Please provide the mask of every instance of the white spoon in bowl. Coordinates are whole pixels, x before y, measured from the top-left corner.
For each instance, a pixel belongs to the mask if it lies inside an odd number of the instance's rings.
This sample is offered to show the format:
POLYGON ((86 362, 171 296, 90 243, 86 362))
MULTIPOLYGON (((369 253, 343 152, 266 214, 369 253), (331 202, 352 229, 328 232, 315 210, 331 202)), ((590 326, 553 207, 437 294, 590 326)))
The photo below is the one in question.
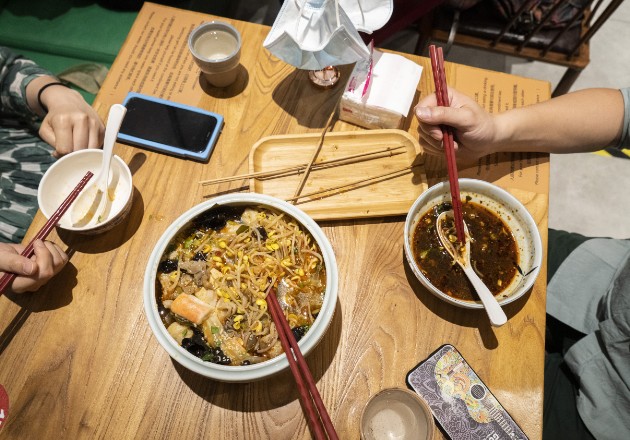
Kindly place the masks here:
POLYGON ((471 266, 470 257, 470 235, 467 227, 464 221, 465 241, 465 246, 458 246, 457 241, 452 242, 447 234, 449 227, 445 225, 445 221, 450 221, 454 225, 453 211, 449 210, 441 213, 436 220, 436 226, 440 240, 447 251, 460 266, 474 287, 484 307, 493 326, 501 326, 507 322, 507 318, 504 312, 494 296, 477 274, 471 266))
POLYGON ((123 118, 126 113, 126 107, 119 104, 114 104, 110 109, 105 130, 103 149, 103 158, 101 168, 99 172, 89 185, 84 189, 73 204, 71 211, 71 219, 73 226, 83 226, 96 223, 100 221, 100 217, 106 207, 108 198, 108 186, 110 166, 113 153, 113 149, 123 118))

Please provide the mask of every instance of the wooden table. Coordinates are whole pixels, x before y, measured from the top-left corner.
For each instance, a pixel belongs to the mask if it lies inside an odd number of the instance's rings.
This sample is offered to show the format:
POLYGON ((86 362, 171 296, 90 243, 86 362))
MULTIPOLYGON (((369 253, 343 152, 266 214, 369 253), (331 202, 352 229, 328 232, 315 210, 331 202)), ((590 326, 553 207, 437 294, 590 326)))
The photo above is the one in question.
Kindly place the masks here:
MULTIPOLYGON (((321 90, 309 85, 307 75, 270 55, 261 45, 270 28, 231 20, 243 35, 242 72, 238 83, 225 91, 202 87, 184 43, 189 29, 214 17, 146 3, 94 104, 104 119, 111 104, 121 102, 130 89, 213 110, 225 116, 226 124, 209 164, 196 163, 117 144, 115 152, 132 167, 135 190, 133 208, 128 220, 103 236, 86 237, 55 231, 50 239, 65 243, 71 258, 68 267, 36 295, 0 297, 0 382, 9 394, 10 406, 0 434, 1 438, 38 439, 48 438, 87 439, 209 438, 260 439, 310 438, 289 370, 270 379, 250 384, 226 384, 204 378, 174 363, 153 337, 144 314, 142 297, 144 269, 153 246, 170 223, 184 211, 206 199, 212 191, 197 184, 198 180, 247 172, 250 147, 260 138, 274 134, 321 132, 340 97, 342 89, 321 90)), ((307 359, 341 439, 358 439, 360 413, 369 396, 386 387, 405 387, 405 373, 441 345, 449 342, 457 347, 531 439, 541 438, 545 312, 545 266, 531 293, 505 308, 510 321, 500 329, 491 328, 483 311, 463 310, 435 298, 415 280, 403 259, 403 216, 326 222, 321 224, 333 246, 340 271, 339 298, 333 322, 324 338, 307 359)), ((546 249, 548 190, 548 156, 523 154, 514 156, 492 155, 460 174, 490 180, 509 190, 527 206, 539 226, 546 249)), ((550 98, 550 84, 447 63, 447 79, 451 85, 478 97, 479 102, 494 111, 550 98)), ((404 55, 425 67, 415 100, 433 90, 429 59, 404 55)), ((428 158, 425 163, 429 184, 446 179, 443 161, 428 158)), ((40 212, 29 231, 28 240, 45 221, 40 212)), ((404 128, 417 137, 417 122, 410 116, 404 128)), ((339 121, 333 131, 362 130, 339 121)), ((218 187, 218 192, 238 187, 242 181, 218 187)))

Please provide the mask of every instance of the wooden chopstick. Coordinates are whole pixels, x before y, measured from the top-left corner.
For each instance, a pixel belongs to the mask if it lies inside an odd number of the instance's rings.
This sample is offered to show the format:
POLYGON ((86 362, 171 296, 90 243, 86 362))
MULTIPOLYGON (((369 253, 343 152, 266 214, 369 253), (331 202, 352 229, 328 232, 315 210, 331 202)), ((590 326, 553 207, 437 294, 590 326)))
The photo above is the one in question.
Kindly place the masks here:
MULTIPOLYGON (((463 217, 459 186, 452 127, 442 125, 441 128, 443 135, 443 142, 446 158, 450 188, 457 238, 460 243, 465 243, 465 238, 463 217)), ((436 92, 437 102, 439 106, 449 106, 448 90, 446 80, 444 65, 443 52, 441 47, 436 49, 436 45, 431 45, 429 48, 436 92)))
POLYGON ((316 386, 315 382, 281 308, 276 296, 276 291, 272 287, 267 296, 267 301, 271 315, 277 329, 283 349, 287 357, 291 371, 295 379, 307 420, 316 440, 323 439, 338 440, 338 436, 316 386))
POLYGON ((347 191, 354 189, 358 185, 364 184, 370 182, 372 183, 381 179, 401 176, 410 172, 414 168, 422 165, 419 164, 406 167, 390 172, 344 184, 334 187, 327 188, 319 190, 287 199, 284 201, 294 201, 299 199, 321 194, 346 188, 348 188, 347 191))
POLYGON ((294 194, 294 198, 295 197, 299 196, 307 180, 311 170, 313 164, 317 158, 321 150, 324 143, 325 136, 329 129, 333 127, 337 118, 338 106, 335 106, 335 109, 328 120, 326 125, 322 131, 320 141, 311 158, 310 162, 304 170, 303 176, 298 185, 294 194))
MULTIPOLYGON (((403 146, 389 147, 383 149, 365 153, 360 153, 327 160, 316 163, 312 165, 312 170, 317 170, 350 164, 403 154, 405 151, 396 151, 406 148, 403 146)), ((281 177, 301 172, 308 164, 304 163, 298 165, 270 171, 261 171, 220 178, 201 181, 198 184, 205 185, 209 185, 222 183, 239 180, 255 178, 260 179, 267 179, 281 177)))
MULTIPOLYGON (((93 177, 93 173, 88 171, 82 179, 62 203, 23 251, 20 255, 30 258, 34 252, 34 242, 38 239, 44 240, 57 224, 73 202, 74 202, 89 180, 93 177)), ((0 279, 0 296, 9 285, 10 285, 17 275, 14 273, 6 272, 0 279)))

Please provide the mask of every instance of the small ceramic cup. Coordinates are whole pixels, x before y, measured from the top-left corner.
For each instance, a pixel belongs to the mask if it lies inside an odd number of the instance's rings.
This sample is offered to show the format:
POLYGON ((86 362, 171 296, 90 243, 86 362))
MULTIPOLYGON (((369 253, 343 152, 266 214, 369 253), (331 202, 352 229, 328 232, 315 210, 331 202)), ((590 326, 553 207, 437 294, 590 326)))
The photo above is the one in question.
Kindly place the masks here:
POLYGON ((200 68, 208 82, 215 87, 226 87, 233 83, 238 76, 241 47, 241 40, 240 33, 231 25, 225 22, 217 21, 212 21, 201 24, 190 33, 188 41, 188 47, 196 63, 200 68))

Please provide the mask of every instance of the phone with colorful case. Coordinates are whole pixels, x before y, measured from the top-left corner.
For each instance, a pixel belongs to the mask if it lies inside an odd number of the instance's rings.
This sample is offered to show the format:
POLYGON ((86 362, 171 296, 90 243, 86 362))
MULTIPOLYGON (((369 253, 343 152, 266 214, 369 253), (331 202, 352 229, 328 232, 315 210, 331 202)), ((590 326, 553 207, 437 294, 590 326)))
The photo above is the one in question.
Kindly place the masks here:
POLYGON ((417 393, 427 402, 435 418, 451 439, 486 440, 523 440, 528 438, 510 415, 503 407, 454 346, 446 344, 440 347, 426 359, 409 372, 406 379, 408 387, 417 393))

